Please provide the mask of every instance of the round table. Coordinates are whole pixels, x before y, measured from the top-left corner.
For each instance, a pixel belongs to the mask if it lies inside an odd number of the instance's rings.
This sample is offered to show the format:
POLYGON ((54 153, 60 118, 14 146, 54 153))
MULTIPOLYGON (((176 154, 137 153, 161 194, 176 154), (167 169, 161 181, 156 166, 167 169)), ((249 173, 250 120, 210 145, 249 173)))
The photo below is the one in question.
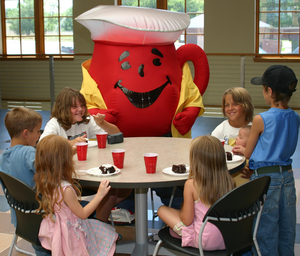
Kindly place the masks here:
MULTIPOLYGON (((99 149, 95 141, 90 141, 90 145, 88 149, 87 157, 87 161, 77 161, 77 155, 74 156, 76 171, 81 185, 86 186, 99 186, 99 182, 103 179, 109 180, 112 187, 117 188, 131 188, 135 189, 135 220, 136 236, 135 247, 131 255, 143 256, 148 255, 148 241, 147 192, 148 188, 183 186, 189 175, 169 175, 164 173, 163 169, 170 167, 174 164, 189 164, 189 147, 192 139, 182 138, 158 137, 134 137, 132 138, 125 138, 123 143, 107 145, 105 149, 99 149), (125 156, 124 167, 119 174, 108 176, 93 176, 86 173, 86 170, 103 165, 101 164, 109 163, 113 164, 111 149, 126 149, 125 156), (143 153, 158 153, 156 174, 147 174, 145 168, 143 153)), ((240 161, 228 163, 228 168, 231 174, 241 169, 245 164, 245 158, 242 156, 240 161)), ((225 145, 225 151, 230 151, 232 147, 225 145)))

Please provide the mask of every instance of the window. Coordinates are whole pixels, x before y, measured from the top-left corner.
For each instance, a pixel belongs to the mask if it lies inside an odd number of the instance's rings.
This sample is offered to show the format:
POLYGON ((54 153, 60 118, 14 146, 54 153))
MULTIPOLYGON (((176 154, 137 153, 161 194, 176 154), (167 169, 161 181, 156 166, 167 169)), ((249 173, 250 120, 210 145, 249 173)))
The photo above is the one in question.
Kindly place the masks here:
POLYGON ((36 54, 68 54, 73 53, 73 0, 45 0, 41 1, 29 0, 1 0, 2 11, 1 16, 4 23, 2 34, 3 46, 3 54, 29 55, 36 54))
POLYGON ((257 7, 256 32, 256 52, 262 54, 299 54, 299 33, 300 11, 300 0, 256 0, 257 7))
POLYGON ((122 5, 131 6, 136 6, 154 8, 166 9, 171 11, 182 12, 188 13, 190 17, 190 24, 189 26, 178 39, 175 43, 175 45, 177 48, 182 45, 188 43, 193 43, 199 45, 204 50, 204 0, 122 0, 121 3, 122 5))

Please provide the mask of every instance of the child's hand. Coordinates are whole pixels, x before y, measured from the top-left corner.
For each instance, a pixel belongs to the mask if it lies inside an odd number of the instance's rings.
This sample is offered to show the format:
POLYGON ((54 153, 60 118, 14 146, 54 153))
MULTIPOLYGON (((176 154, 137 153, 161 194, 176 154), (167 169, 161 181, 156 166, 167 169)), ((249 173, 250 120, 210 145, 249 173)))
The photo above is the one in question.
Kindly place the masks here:
POLYGON ((105 115, 103 114, 98 113, 95 115, 93 115, 95 121, 98 126, 102 127, 103 123, 104 123, 105 115))
POLYGON ((251 179, 250 178, 253 173, 253 170, 249 169, 249 167, 245 167, 245 169, 244 167, 241 173, 244 174, 240 177, 247 179, 251 179))
POLYGON ((97 193, 97 194, 103 198, 108 193, 111 188, 112 187, 108 184, 111 183, 107 180, 102 180, 100 183, 97 193))
POLYGON ((241 146, 234 146, 232 150, 233 153, 237 155, 244 155, 245 149, 245 147, 241 146))
POLYGON ((72 155, 75 155, 77 152, 77 146, 75 145, 73 146, 72 147, 72 155))
POLYGON ((69 140, 69 143, 72 145, 70 146, 75 146, 76 143, 82 142, 86 142, 87 135, 86 134, 80 137, 76 137, 75 139, 71 140, 69 140))

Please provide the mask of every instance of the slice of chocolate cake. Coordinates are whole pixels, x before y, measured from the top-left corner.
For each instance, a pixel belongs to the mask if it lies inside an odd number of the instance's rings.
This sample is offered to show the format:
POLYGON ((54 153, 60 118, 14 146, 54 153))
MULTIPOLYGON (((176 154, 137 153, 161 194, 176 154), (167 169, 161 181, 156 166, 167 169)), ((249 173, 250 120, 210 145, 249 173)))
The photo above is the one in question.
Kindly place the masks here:
POLYGON ((102 174, 110 174, 115 172, 116 171, 113 165, 108 164, 104 164, 100 166, 99 169, 101 170, 102 174))
POLYGON ((172 171, 175 173, 186 173, 186 165, 184 164, 180 164, 178 165, 172 165, 172 171))
POLYGON ((226 157, 227 161, 232 161, 233 157, 233 156, 232 152, 226 152, 226 157))

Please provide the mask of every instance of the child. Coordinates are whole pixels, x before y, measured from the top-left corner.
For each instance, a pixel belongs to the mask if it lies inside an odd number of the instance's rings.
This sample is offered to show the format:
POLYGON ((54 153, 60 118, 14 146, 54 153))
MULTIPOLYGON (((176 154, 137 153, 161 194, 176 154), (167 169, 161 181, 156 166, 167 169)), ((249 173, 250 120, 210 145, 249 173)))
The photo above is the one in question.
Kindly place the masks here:
POLYGON ((50 134, 55 134, 67 138, 72 146, 79 142, 85 142, 87 138, 96 138, 96 133, 105 131, 111 134, 119 133, 120 131, 117 126, 108 122, 104 120, 104 115, 99 114, 91 116, 89 114, 86 106, 86 102, 84 97, 78 90, 71 88, 64 88, 58 95, 56 99, 55 103, 51 112, 51 119, 47 124, 43 133, 40 140, 50 134))
MULTIPOLYGON (((104 120, 104 115, 99 114, 91 116, 89 114, 86 106, 86 102, 84 97, 78 90, 66 87, 60 92, 57 97, 51 113, 51 120, 46 124, 44 132, 41 136, 40 140, 51 134, 55 134, 63 137, 69 139, 69 143, 73 146, 78 142, 85 142, 87 138, 96 138, 96 133, 104 130, 110 134, 120 133, 120 131, 117 126, 104 120)), ((125 199, 131 193, 132 189, 111 189, 106 197, 101 202, 96 212, 96 218, 105 222, 107 222, 112 208, 117 204, 125 199)))
MULTIPOLYGON (((251 127, 252 126, 248 125, 241 128, 240 128, 238 136, 236 138, 235 142, 235 146, 232 150, 233 153, 236 154, 240 154, 239 151, 241 149, 246 147, 247 142, 250 135, 251 127)), ((253 171, 249 169, 248 159, 246 165, 241 171, 240 171, 232 175, 236 183, 236 186, 239 186, 245 183, 250 180, 250 177, 253 171)))
POLYGON ((215 128, 211 135, 216 137, 220 139, 225 139, 225 143, 229 145, 234 146, 235 142, 235 139, 237 136, 240 128, 246 125, 251 125, 253 117, 253 107, 251 97, 247 90, 241 87, 235 87, 231 88, 224 92, 222 99, 222 110, 224 117, 227 117, 228 119, 224 121, 215 128))
POLYGON ((43 246, 51 251, 52 256, 87 255, 113 255, 115 250, 115 243, 118 236, 114 229, 109 225, 94 219, 86 219, 96 208, 111 188, 108 180, 102 180, 95 196, 84 208, 79 203, 77 198, 80 194, 79 190, 75 185, 72 176, 76 175, 73 162, 72 147, 65 138, 55 135, 49 135, 40 141, 37 146, 36 155, 36 171, 35 178, 37 195, 40 194, 42 198, 38 200, 45 215, 40 227, 39 236, 40 241, 43 246))
MULTIPOLYGON (((236 186, 228 171, 226 163, 226 159, 223 146, 219 139, 209 135, 196 137, 192 142, 190 148, 190 170, 189 177, 184 186, 184 198, 181 210, 177 210, 166 206, 161 206, 158 210, 158 215, 176 234, 182 238, 182 246, 190 246, 199 248, 198 241, 199 232, 203 218, 210 207, 216 200, 224 195, 236 186)), ((214 225, 208 223, 204 231, 204 235, 202 241, 203 250, 212 250, 225 249, 224 241, 220 232, 214 225)))
MULTIPOLYGON (((42 116, 34 110, 22 107, 17 107, 10 110, 6 115, 4 120, 6 128, 11 138, 11 143, 10 148, 4 150, 0 157, 0 171, 7 173, 24 182, 30 186, 35 187, 34 177, 35 169, 35 154, 36 152, 35 147, 40 135, 40 131, 42 123, 42 116)), ((47 255, 51 255, 51 253, 40 246, 32 245, 35 250, 37 256, 47 255)), ((11 222, 16 227, 16 216, 15 211, 11 208, 11 222)))
POLYGON ((296 220, 296 200, 295 183, 291 164, 292 162, 291 156, 293 155, 297 145, 300 120, 299 115, 287 106, 294 91, 296 91, 297 79, 292 69, 281 65, 272 65, 264 73, 262 77, 255 77, 250 82, 255 85, 263 85, 263 95, 265 100, 271 107, 268 111, 258 114, 254 118, 249 139, 244 154, 247 159, 249 158, 249 167, 254 170, 251 180, 267 175, 271 177, 271 181, 259 226, 257 235, 257 239, 262 255, 284 255, 293 256, 294 252, 296 220))

